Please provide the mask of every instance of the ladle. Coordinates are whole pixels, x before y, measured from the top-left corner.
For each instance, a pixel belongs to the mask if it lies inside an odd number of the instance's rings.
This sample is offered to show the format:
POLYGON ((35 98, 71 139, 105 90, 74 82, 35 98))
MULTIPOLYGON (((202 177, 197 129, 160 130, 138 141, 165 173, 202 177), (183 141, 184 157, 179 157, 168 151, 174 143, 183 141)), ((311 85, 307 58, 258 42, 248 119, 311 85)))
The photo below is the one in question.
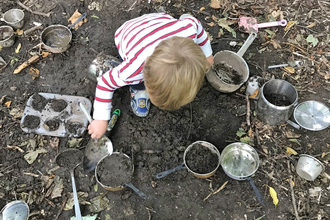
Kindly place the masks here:
MULTIPOLYGON (((90 139, 90 140, 85 150, 85 154, 84 167, 86 170, 90 171, 94 170, 97 164, 100 159, 107 155, 111 155, 113 152, 113 147, 112 143, 110 139, 104 135, 99 139, 90 139)), ((78 103, 83 112, 86 118, 88 119, 89 123, 91 123, 92 119, 90 115, 85 107, 82 103, 78 103)))
POLYGON ((72 185, 74 201, 76 219, 78 220, 82 220, 82 217, 80 209, 78 197, 75 182, 74 173, 74 169, 82 163, 84 154, 80 150, 76 149, 69 149, 62 152, 56 156, 56 164, 61 167, 63 167, 70 170, 71 181, 72 185))
POLYGON ((14 220, 12 219, 19 220, 27 220, 29 215, 29 208, 27 204, 23 201, 16 200, 9 203, 2 208, 0 216, 0 220, 14 220))

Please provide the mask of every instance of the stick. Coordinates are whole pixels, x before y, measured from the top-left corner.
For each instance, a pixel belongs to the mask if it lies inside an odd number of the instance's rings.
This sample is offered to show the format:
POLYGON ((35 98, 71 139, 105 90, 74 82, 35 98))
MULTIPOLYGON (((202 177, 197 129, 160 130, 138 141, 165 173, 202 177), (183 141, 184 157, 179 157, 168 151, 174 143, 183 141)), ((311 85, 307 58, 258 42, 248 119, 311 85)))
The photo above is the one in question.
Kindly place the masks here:
POLYGON ((249 94, 246 94, 245 99, 246 97, 247 107, 246 118, 247 126, 250 126, 251 124, 250 120, 250 116, 251 112, 250 107, 249 94))
POLYGON ((42 25, 38 25, 36 26, 26 30, 25 32, 24 30, 24 34, 27 35, 36 30, 41 29, 44 27, 42 25))
POLYGON ((292 201, 295 214, 296 218, 296 220, 300 220, 300 218, 297 210, 295 197, 293 187, 292 181, 292 177, 290 165, 290 161, 287 161, 288 170, 290 175, 289 181, 291 192, 292 201))
POLYGON ((30 13, 42 16, 48 17, 50 16, 52 12, 50 12, 46 14, 41 12, 35 11, 33 11, 28 7, 22 3, 18 0, 17 0, 17 4, 21 6, 23 8, 30 12, 30 13))
POLYGON ((38 61, 40 57, 38 56, 40 55, 34 55, 14 70, 13 74, 17 74, 23 70, 23 69, 27 67, 32 63, 38 61))
POLYGON ((217 191, 212 192, 207 196, 202 200, 205 201, 212 195, 216 194, 222 190, 222 188, 223 190, 226 185, 227 185, 228 181, 227 181, 220 187, 218 188, 220 189, 215 190, 217 191))

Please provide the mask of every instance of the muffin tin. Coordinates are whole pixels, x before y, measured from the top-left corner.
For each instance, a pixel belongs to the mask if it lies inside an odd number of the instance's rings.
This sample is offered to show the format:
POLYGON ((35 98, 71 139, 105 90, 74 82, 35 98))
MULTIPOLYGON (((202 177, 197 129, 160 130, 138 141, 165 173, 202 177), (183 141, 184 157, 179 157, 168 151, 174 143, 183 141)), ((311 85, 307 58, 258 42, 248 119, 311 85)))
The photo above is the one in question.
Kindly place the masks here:
POLYGON ((88 121, 79 107, 79 103, 83 103, 89 113, 91 112, 92 104, 90 100, 84 97, 63 95, 48 93, 36 93, 28 99, 20 124, 23 131, 29 133, 33 133, 61 137, 80 137, 85 131, 88 125, 88 121))

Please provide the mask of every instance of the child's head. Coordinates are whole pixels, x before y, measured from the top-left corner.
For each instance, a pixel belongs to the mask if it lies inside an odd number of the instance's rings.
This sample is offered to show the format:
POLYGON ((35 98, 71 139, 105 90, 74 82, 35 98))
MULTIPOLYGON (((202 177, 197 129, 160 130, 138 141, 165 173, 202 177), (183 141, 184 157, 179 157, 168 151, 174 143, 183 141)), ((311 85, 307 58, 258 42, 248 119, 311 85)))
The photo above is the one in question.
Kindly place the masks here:
POLYGON ((145 62, 144 68, 143 70, 145 85, 151 101, 155 105, 162 109, 171 110, 178 109, 182 106, 189 103, 194 99, 202 84, 206 72, 209 65, 203 52, 199 46, 190 38, 177 37, 173 37, 166 40, 163 40, 155 49, 153 53, 145 62))

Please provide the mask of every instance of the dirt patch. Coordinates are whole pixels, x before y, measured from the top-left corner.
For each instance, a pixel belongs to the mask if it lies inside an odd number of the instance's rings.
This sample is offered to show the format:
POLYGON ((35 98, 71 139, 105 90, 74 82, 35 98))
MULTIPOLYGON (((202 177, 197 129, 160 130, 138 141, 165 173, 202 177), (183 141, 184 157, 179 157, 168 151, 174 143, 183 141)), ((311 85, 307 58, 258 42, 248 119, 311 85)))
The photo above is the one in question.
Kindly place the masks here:
POLYGON ((60 128, 61 121, 58 119, 52 119, 50 120, 49 120, 44 123, 44 127, 49 131, 54 131, 58 130, 59 126, 60 128))
POLYGON ((241 84, 243 81, 243 76, 238 72, 231 66, 226 63, 221 63, 223 62, 216 64, 215 64, 213 68, 219 78, 224 82, 228 84, 232 84, 237 85, 241 84))
POLYGON ((67 101, 66 101, 62 99, 52 99, 51 102, 51 106, 52 110, 54 110, 56 112, 60 112, 64 110, 68 105, 67 101))
POLYGON ((32 101, 32 108, 40 112, 42 111, 49 102, 49 100, 42 96, 38 94, 34 94, 32 101))
POLYGON ((106 157, 101 161, 99 163, 97 167, 97 175, 99 182, 106 186, 113 187, 121 186, 122 185, 129 182, 132 176, 132 166, 131 159, 122 154, 112 154, 111 156, 107 157, 106 157))
POLYGON ((40 118, 37 116, 32 115, 29 115, 25 116, 23 123, 23 127, 25 128, 32 129, 38 128, 38 127, 40 124, 40 118))
POLYGON ((81 154, 77 153, 77 151, 66 150, 68 151, 64 151, 59 154, 56 159, 56 163, 61 167, 68 169, 73 169, 77 165, 82 162, 82 159, 81 154))
POLYGON ((186 154, 186 163, 189 168, 194 172, 198 173, 199 174, 205 174, 209 173, 213 171, 217 168, 219 161, 218 155, 214 153, 208 148, 202 145, 202 144, 197 143, 193 145, 193 146, 186 154))
POLYGON ((80 130, 84 127, 83 126, 81 123, 73 122, 67 122, 65 125, 66 128, 69 133, 73 135, 78 135, 80 130))

